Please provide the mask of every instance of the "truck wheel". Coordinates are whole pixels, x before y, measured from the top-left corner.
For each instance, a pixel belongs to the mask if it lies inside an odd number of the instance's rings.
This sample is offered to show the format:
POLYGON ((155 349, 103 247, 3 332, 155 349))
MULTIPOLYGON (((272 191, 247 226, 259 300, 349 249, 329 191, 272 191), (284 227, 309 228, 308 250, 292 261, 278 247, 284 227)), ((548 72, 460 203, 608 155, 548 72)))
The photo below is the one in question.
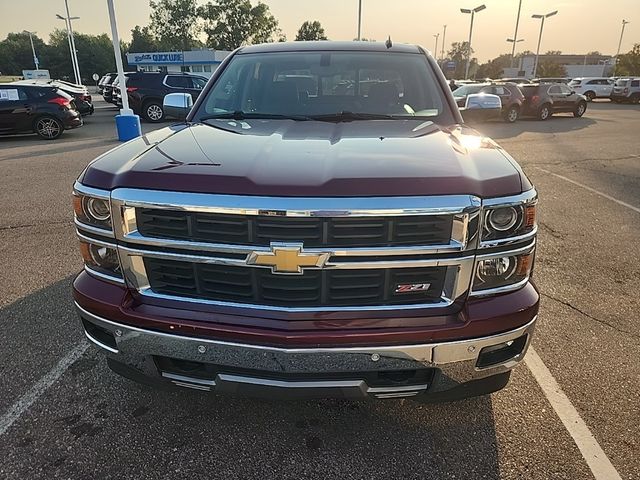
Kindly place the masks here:
POLYGON ((509 123, 513 123, 517 121, 519 116, 519 110, 517 106, 511 106, 508 110, 504 116, 505 121, 509 123))
POLYGON ((582 117, 585 112, 587 108, 586 102, 580 102, 576 107, 573 113, 574 117, 582 117))
POLYGON ((538 120, 544 121, 551 117, 551 109, 549 104, 544 104, 539 108, 537 116, 538 120))
POLYGON ((40 116, 34 123, 34 130, 42 139, 49 140, 53 140, 59 138, 62 134, 64 130, 64 126, 57 118, 50 116, 40 116))
POLYGON ((591 91, 587 91, 584 95, 586 98, 588 102, 590 102, 594 100, 596 96, 595 92, 591 91))
POLYGON ((164 113, 163 109, 162 104, 156 101, 150 101, 144 104, 143 110, 143 114, 144 118, 153 123, 161 122, 164 118, 164 113))

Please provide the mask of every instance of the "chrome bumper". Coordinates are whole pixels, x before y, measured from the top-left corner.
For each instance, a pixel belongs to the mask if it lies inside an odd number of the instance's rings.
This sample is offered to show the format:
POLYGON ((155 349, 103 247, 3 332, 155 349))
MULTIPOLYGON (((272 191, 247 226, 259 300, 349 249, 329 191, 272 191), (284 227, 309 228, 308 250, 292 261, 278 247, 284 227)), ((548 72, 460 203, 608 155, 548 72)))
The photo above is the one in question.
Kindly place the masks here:
POLYGON ((280 348, 197 338, 146 330, 114 322, 87 311, 76 303, 79 314, 86 321, 110 333, 115 340, 115 349, 84 330, 88 339, 107 352, 108 356, 119 363, 134 368, 137 372, 153 379, 164 380, 179 386, 210 391, 265 396, 281 396, 297 398, 335 397, 356 399, 370 397, 380 398, 405 397, 446 391, 466 383, 507 372, 521 362, 529 345, 537 317, 520 328, 488 337, 438 343, 396 346, 312 348, 280 348), (438 373, 430 383, 417 385, 383 386, 371 386, 363 379, 357 379, 357 372, 374 372, 412 370, 417 368, 435 368, 438 373), (218 373, 212 378, 160 371, 153 357, 163 357, 220 366, 220 370, 228 369, 230 373, 218 373), (479 355, 483 348, 515 341, 526 336, 526 341, 520 353, 499 363, 482 368, 477 367, 479 355), (300 375, 299 379, 280 380, 273 377, 281 374, 300 375), (322 379, 307 380, 310 374, 322 374, 322 379), (250 369, 254 374, 236 373, 239 369, 250 369), (354 378, 344 379, 350 372, 354 372, 354 378))

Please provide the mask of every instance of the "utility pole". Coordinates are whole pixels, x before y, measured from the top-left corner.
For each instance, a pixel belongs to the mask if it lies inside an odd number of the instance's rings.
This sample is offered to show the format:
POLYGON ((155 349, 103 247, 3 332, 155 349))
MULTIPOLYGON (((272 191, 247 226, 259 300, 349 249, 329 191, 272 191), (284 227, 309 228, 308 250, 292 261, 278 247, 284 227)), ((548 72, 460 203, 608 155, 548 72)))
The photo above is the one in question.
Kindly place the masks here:
POLYGON ((447 25, 444 25, 443 28, 443 39, 441 49, 441 61, 444 61, 445 55, 445 49, 446 31, 447 25))
POLYGON ((358 13, 358 21, 357 40, 361 42, 361 30, 362 10, 362 0, 359 0, 358 13))
POLYGON ((32 37, 32 35, 36 33, 37 32, 33 32, 24 30, 23 33, 25 33, 29 35, 30 42, 32 50, 33 58, 36 70, 39 70, 39 62, 36 54, 34 45, 32 37))
POLYGON ((517 36, 518 32, 519 20, 521 11, 522 1, 523 0, 519 0, 519 3, 517 15, 515 27, 515 30, 513 38, 513 42, 510 67, 513 68, 514 64, 514 61, 516 44, 518 41, 517 36))
POLYGON ((470 29, 469 33, 468 46, 467 58, 465 72, 465 79, 468 79, 469 73, 470 62, 471 50, 471 44, 473 27, 474 17, 475 13, 479 12, 485 9, 487 7, 483 4, 473 9, 460 9, 461 12, 467 14, 471 14, 470 29))
POLYGON ((435 41, 434 58, 438 59, 437 58, 438 44, 439 35, 441 34, 437 33, 439 34, 434 34, 433 37, 435 37, 435 41))
POLYGON ((620 51, 624 33, 625 27, 626 25, 630 23, 630 21, 627 21, 623 19, 622 22, 622 28, 621 32, 618 46, 616 54, 615 59, 613 74, 615 76, 617 70, 618 58, 620 51))
POLYGON ((532 75, 535 79, 539 62, 539 54, 543 30, 545 19, 555 15, 559 12, 557 10, 543 15, 537 14, 532 15, 532 18, 539 19, 541 20, 541 24, 540 29, 539 36, 536 53, 534 68, 532 75))

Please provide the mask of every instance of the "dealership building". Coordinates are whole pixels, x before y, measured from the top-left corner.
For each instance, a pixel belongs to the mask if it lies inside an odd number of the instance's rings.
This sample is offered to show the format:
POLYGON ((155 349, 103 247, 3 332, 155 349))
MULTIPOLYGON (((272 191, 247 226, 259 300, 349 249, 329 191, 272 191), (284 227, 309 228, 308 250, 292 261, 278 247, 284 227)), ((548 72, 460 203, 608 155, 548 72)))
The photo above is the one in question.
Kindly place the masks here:
POLYGON ((139 71, 162 72, 187 72, 199 74, 209 77, 226 56, 227 57, 231 52, 227 51, 208 49, 202 49, 198 50, 184 51, 128 53, 126 55, 129 66, 134 67, 139 71))

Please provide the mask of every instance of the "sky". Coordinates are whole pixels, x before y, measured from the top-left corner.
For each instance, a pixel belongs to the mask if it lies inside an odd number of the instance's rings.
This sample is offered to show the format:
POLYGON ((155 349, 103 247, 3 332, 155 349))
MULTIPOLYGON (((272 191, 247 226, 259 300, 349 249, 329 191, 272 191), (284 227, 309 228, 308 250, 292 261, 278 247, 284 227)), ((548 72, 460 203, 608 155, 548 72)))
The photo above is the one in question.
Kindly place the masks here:
MULTIPOLYGON (((559 14, 545 21, 541 52, 558 49, 564 53, 581 54, 596 50, 606 54, 615 54, 617 47, 623 18, 632 21, 626 26, 621 52, 629 51, 634 43, 640 43, 640 0, 523 0, 518 37, 525 40, 517 44, 517 50, 536 50, 540 21, 531 18, 532 13, 542 14, 557 10, 559 14)), ((433 36, 439 33, 438 55, 441 49, 444 25, 446 24, 446 47, 453 42, 468 40, 470 16, 460 13, 460 8, 473 8, 482 4, 483 0, 363 0, 362 37, 384 41, 390 35, 394 42, 419 44, 433 51, 436 40, 433 36)), ((330 40, 351 40, 357 36, 358 0, 261 0, 269 6, 288 39, 293 40, 300 25, 306 20, 319 20, 330 40)), ((487 8, 475 15, 472 44, 476 57, 482 62, 511 51, 511 45, 506 42, 507 37, 513 37, 519 0, 484 0, 487 8)), ((55 13, 64 14, 64 0, 0 0, 0 40, 13 31, 32 30, 46 40, 53 29, 64 28, 64 22, 55 18, 55 13)), ((93 34, 110 33, 106 0, 68 0, 71 15, 81 17, 74 22, 74 31, 93 34)), ((125 40, 130 40, 130 31, 136 24, 147 25, 150 11, 148 0, 114 0, 120 37, 125 40)))

